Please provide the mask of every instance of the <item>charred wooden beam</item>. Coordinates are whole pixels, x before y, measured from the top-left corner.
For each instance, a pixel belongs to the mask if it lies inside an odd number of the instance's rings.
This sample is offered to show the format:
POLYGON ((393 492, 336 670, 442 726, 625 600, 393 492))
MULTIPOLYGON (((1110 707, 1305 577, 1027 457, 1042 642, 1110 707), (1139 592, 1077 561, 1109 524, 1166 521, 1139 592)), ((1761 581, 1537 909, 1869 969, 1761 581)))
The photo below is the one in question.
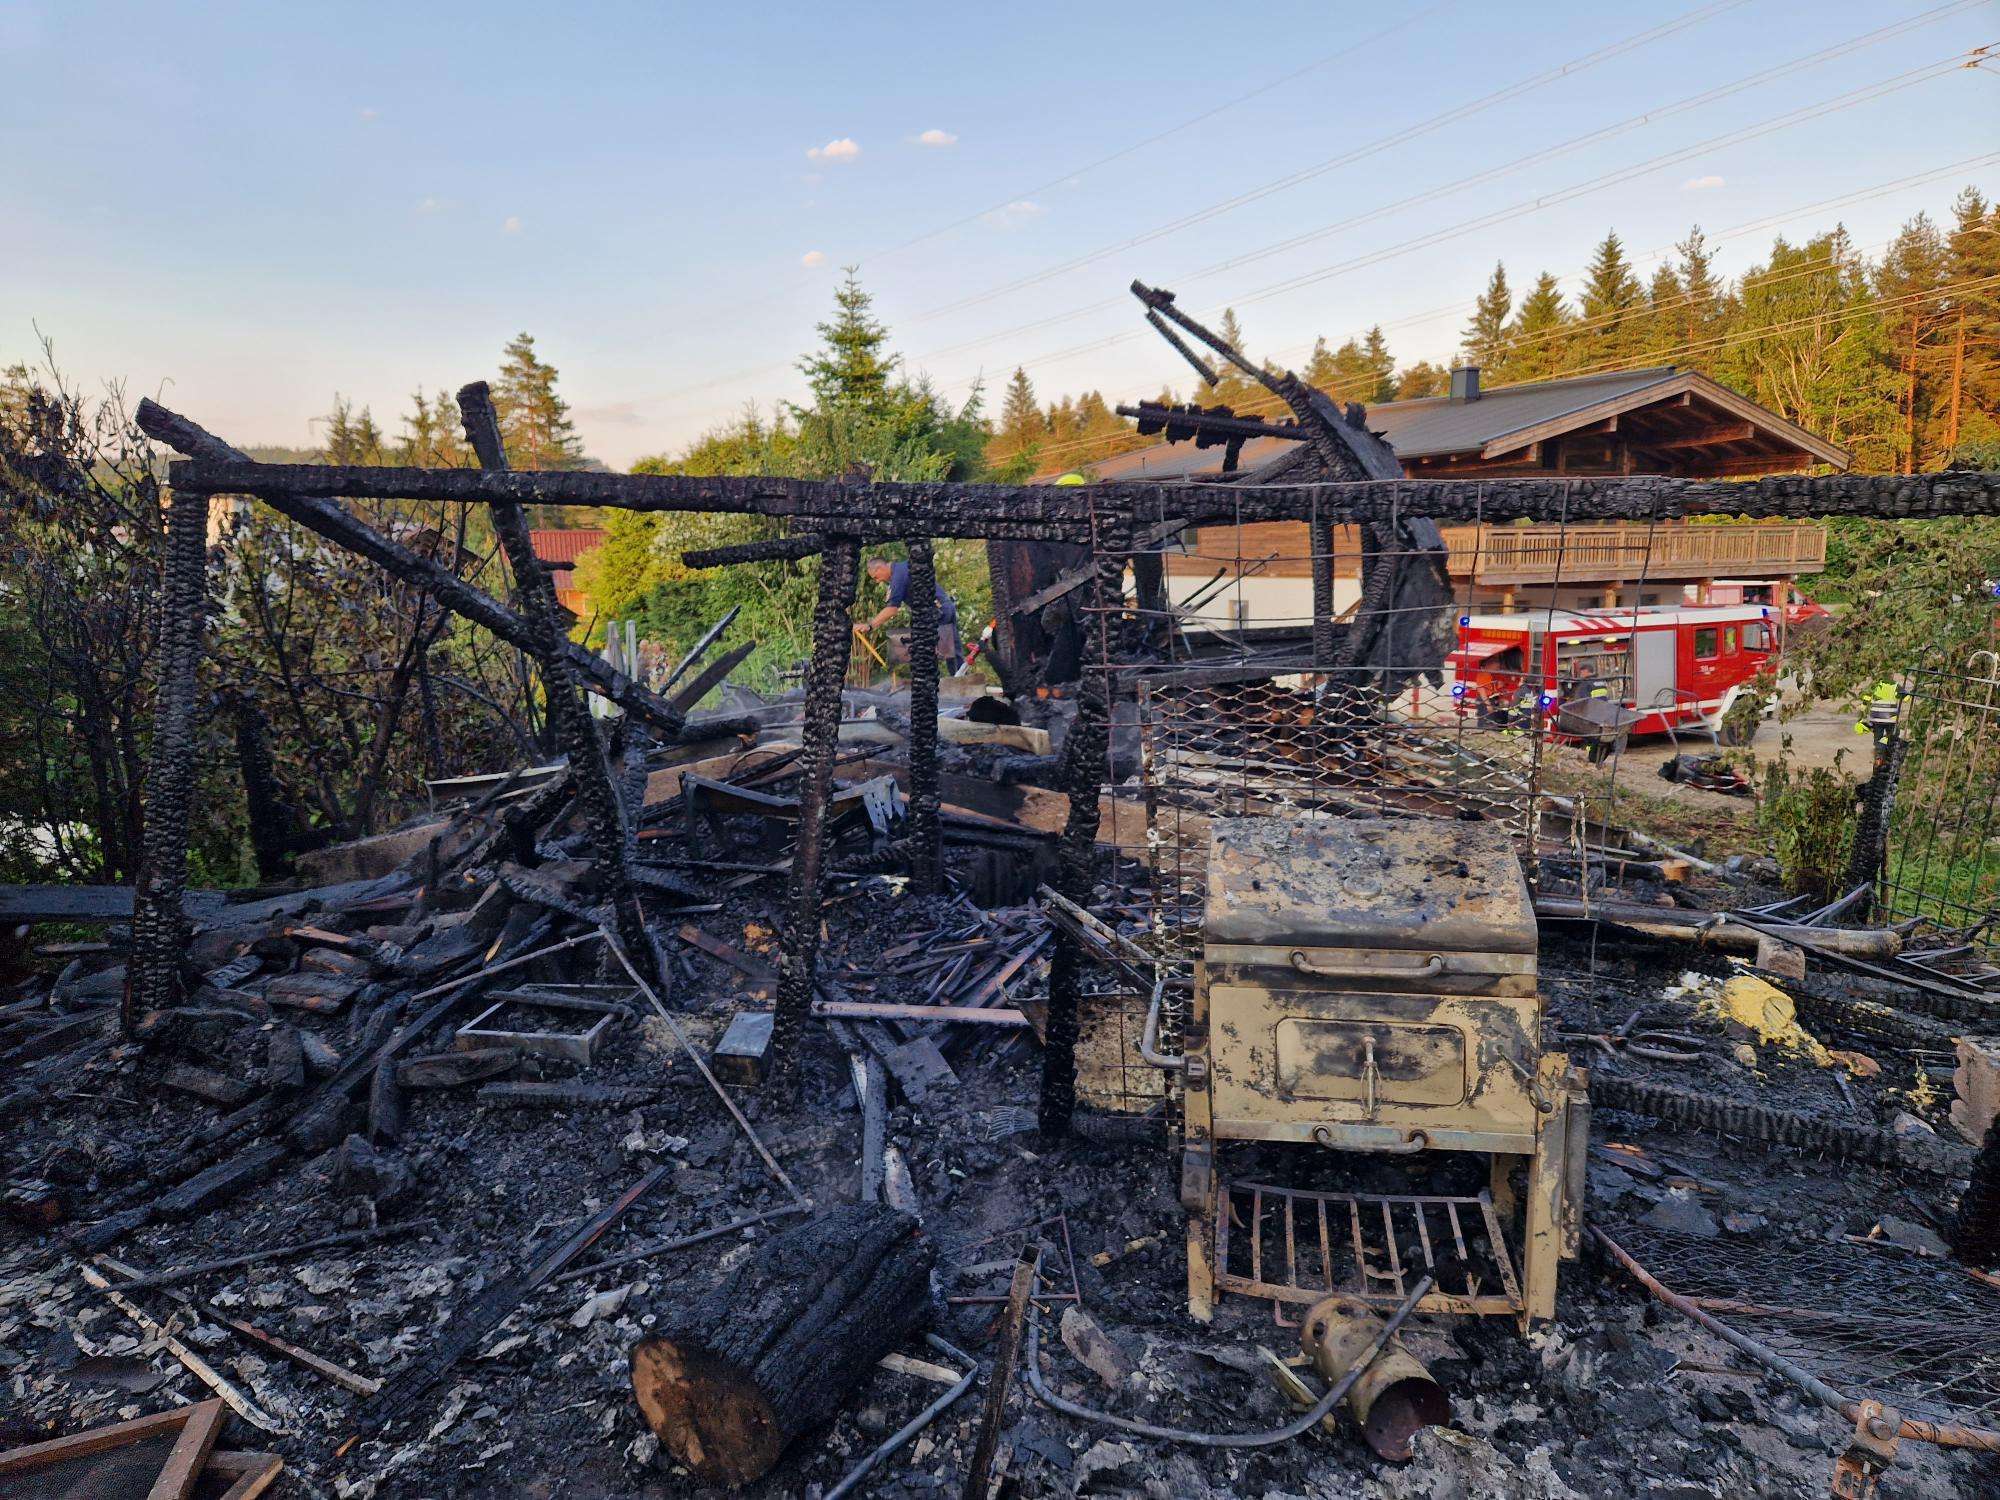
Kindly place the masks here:
POLYGON ((1308 432, 1296 423, 1276 423, 1236 416, 1225 409, 1210 410, 1191 405, 1172 406, 1156 402, 1117 405, 1116 413, 1138 420, 1141 436, 1163 432, 1169 444, 1194 436, 1200 448, 1216 446, 1231 438, 1270 437, 1293 441, 1304 441, 1308 432))
POLYGON ((682 552, 681 559, 683 566, 693 569, 704 569, 735 564, 801 559, 818 554, 827 545, 823 537, 810 534, 774 538, 682 552))
POLYGON ((132 945, 121 1009, 121 1025, 129 1035, 145 1012, 167 1009, 175 999, 188 928, 182 902, 186 881, 187 843, 196 780, 197 678, 207 611, 206 572, 207 495, 174 491, 167 508, 160 624, 159 675, 145 788, 144 851, 135 884, 132 945))
POLYGON ((800 782, 797 830, 775 1012, 770 1075, 787 1083, 796 1077, 797 1056, 813 995, 821 920, 823 838, 840 726, 842 691, 850 662, 854 630, 851 614, 858 588, 860 541, 852 535, 833 535, 821 561, 801 730, 800 782))
POLYGON ((909 815, 913 881, 920 895, 934 895, 938 889, 940 852, 938 764, 938 641, 939 621, 932 542, 927 536, 908 538, 908 606, 910 614, 911 730, 909 745, 909 815))
POLYGON ((1084 487, 973 485, 532 471, 498 474, 463 469, 261 464, 201 457, 171 464, 172 484, 210 494, 244 494, 270 501, 340 497, 490 503, 498 497, 539 504, 599 506, 640 511, 709 511, 799 518, 819 529, 861 535, 886 524, 931 535, 1087 542, 1093 509, 1211 523, 1323 519, 1344 524, 1417 515, 1448 521, 1669 519, 1701 514, 1798 519, 1828 516, 1922 519, 2000 513, 2000 472, 1957 470, 1915 475, 1773 475, 1744 482, 1643 475, 1587 477, 1537 476, 1484 480, 1384 479, 1261 485, 1254 489, 1158 482, 1123 482, 1084 487))
MULTIPOLYGON (((1101 786, 1108 780, 1111 672, 1086 670, 1081 676, 1077 710, 1062 751, 1069 805, 1059 847, 1056 891, 1081 908, 1091 905, 1101 786)), ((1073 936, 1058 929, 1051 961, 1038 1123, 1045 1135, 1060 1136, 1068 1132, 1075 1101, 1075 1057, 1085 952, 1073 936)), ((1131 655, 1130 628, 1122 609, 1123 567, 1133 539, 1129 523, 1113 523, 1102 536, 1089 602, 1100 634, 1097 661, 1107 665, 1127 661, 1131 655)))
MULTIPOLYGON (((591 844, 612 907, 614 928, 627 951, 658 982, 652 948, 626 864, 632 836, 594 720, 580 694, 578 675, 563 647, 567 642, 552 581, 534 552, 525 510, 515 501, 503 501, 492 506, 493 525, 514 572, 535 655, 543 673, 551 722, 568 758, 590 830, 591 844)), ((474 381, 459 389, 457 400, 466 437, 485 472, 506 472, 508 461, 487 383, 474 381)))
MULTIPOLYGON (((338 490, 317 497, 290 490, 276 490, 260 497, 295 522, 377 564, 399 580, 425 590, 439 605, 480 625, 522 650, 532 650, 533 630, 523 617, 444 567, 375 530, 333 501, 351 492, 338 490)), ((150 438, 191 456, 196 463, 255 469, 263 468, 205 429, 145 398, 139 403, 135 421, 150 438)), ((627 711, 647 717, 669 734, 678 734, 682 717, 670 706, 581 647, 565 640, 560 649, 594 689, 627 711)), ((480 470, 408 470, 414 474, 455 474, 478 477, 480 470)), ((205 494, 235 493, 230 490, 187 486, 205 506, 205 494)))

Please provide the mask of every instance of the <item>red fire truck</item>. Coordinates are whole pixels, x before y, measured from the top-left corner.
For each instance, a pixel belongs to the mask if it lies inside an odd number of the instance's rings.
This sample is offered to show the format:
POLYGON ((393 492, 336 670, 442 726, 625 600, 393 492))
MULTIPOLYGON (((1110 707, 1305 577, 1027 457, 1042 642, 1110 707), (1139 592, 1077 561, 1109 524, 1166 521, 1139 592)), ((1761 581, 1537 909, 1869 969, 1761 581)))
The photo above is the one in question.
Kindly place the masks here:
POLYGON ((1725 715, 1752 677, 1779 653, 1782 622, 1776 605, 1633 606, 1595 613, 1564 610, 1460 616, 1458 648, 1447 657, 1457 709, 1492 725, 1538 709, 1558 725, 1562 706, 1590 699, 1609 699, 1641 715, 1628 728, 1635 736, 1690 728, 1717 735, 1725 715))

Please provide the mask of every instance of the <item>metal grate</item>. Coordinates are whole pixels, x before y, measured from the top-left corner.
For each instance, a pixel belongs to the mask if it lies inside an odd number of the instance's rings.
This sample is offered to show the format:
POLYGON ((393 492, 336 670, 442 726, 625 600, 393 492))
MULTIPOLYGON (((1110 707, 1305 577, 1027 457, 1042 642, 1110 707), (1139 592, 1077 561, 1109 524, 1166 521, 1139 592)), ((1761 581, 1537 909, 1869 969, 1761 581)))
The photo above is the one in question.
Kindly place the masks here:
POLYGON ((1518 1314, 1524 1306, 1517 1278, 1490 1196, 1391 1195, 1304 1191, 1257 1183, 1231 1183, 1217 1197, 1214 1239, 1217 1289, 1305 1305, 1335 1293, 1390 1309, 1408 1296, 1410 1279, 1444 1266, 1439 1285, 1419 1303, 1420 1310, 1475 1315, 1518 1314))
POLYGON ((2000 1425, 2000 1289, 1984 1284, 1955 1262, 1845 1243, 1801 1243, 1780 1238, 1739 1241, 1683 1235, 1626 1222, 1614 1227, 1613 1236, 1659 1281, 1796 1362, 1851 1398, 1871 1396, 1894 1406, 1906 1417, 1992 1428, 2000 1425))

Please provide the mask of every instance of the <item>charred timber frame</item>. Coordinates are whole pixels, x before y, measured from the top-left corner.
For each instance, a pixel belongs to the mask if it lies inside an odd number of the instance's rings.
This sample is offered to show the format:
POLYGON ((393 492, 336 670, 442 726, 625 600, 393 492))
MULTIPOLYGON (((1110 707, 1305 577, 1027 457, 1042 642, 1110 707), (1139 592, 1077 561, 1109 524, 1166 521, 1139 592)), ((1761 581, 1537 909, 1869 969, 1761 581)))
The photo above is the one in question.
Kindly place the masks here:
MULTIPOLYGON (((1110 511, 1208 524, 1319 520, 1331 524, 1387 523, 1399 517, 1426 516, 1437 522, 1661 520, 1703 515, 1766 518, 1854 517, 1917 520, 2000 513, 2000 473, 1960 470, 1918 475, 1774 475, 1746 481, 1643 476, 1352 480, 1240 487, 1156 482, 1059 487, 687 476, 273 464, 205 457, 171 464, 170 484, 207 495, 246 495, 278 505, 287 500, 392 499, 610 507, 638 511, 699 511, 793 518, 819 529, 863 537, 911 535, 1090 542, 1093 514, 1110 511)), ((149 427, 150 434, 179 448, 177 440, 149 427)))
MULTIPOLYGON (((568 644, 553 583, 534 550, 526 513, 518 502, 503 502, 492 506, 492 521, 515 577, 517 597, 534 642, 531 650, 543 675, 551 721, 568 760, 582 802, 599 871, 603 877, 619 940, 657 983, 660 978, 627 865, 632 832, 591 714, 581 694, 579 676, 563 647, 568 644)), ((483 380, 460 388, 457 401, 466 438, 485 472, 507 472, 508 460, 489 388, 483 380)))
POLYGON ((933 895, 938 891, 940 856, 940 800, 938 770, 938 644, 939 620, 932 541, 928 536, 914 535, 907 539, 908 571, 906 597, 911 620, 909 643, 911 677, 909 764, 909 811, 912 877, 920 895, 933 895))
POLYGON ((857 594, 861 543, 853 534, 829 534, 821 559, 801 728, 800 785, 787 920, 782 938, 780 972, 773 1027, 770 1076, 785 1081, 796 1077, 798 1051, 813 998, 820 933, 825 812, 832 786, 842 705, 842 693, 851 658, 854 629, 851 613, 857 594))
MULTIPOLYGON (((1102 624, 1104 661, 1120 661, 1134 643, 1122 604, 1122 572, 1140 526, 1177 518, 1196 525, 1300 520, 1325 529, 1348 523, 1390 538, 1398 520, 1421 516, 1440 522, 1654 520, 1707 514, 1761 518, 1845 516, 1917 520, 2000 513, 2000 474, 1967 471, 1899 476, 1772 476, 1750 481, 1692 480, 1654 476, 1459 480, 1373 478, 1255 486, 1124 483, 1079 487, 872 483, 863 481, 259 464, 149 401, 141 404, 141 424, 151 436, 192 456, 169 468, 174 504, 205 525, 208 496, 249 495, 428 590, 440 603, 527 650, 536 638, 528 620, 365 525, 336 503, 340 499, 404 499, 499 505, 539 504, 764 515, 790 523, 793 537, 711 551, 703 563, 824 554, 804 728, 806 770, 774 1043, 777 1070, 792 1066, 812 995, 818 944, 821 838, 851 636, 851 620, 861 539, 958 537, 1057 541, 1094 545, 1097 557, 1090 607, 1102 624)), ((1059 885, 1068 898, 1088 905, 1098 800, 1108 753, 1109 675, 1087 673, 1065 763, 1071 805, 1062 840, 1059 885)), ((1044 1131, 1066 1130, 1074 1105, 1074 1046, 1084 953, 1059 932, 1054 953, 1041 1106, 1044 1131)), ((185 842, 174 821, 173 715, 193 712, 193 660, 179 673, 170 633, 161 709, 164 727, 149 788, 151 866, 165 876, 185 842)), ((631 711, 679 729, 680 715, 566 641, 562 655, 596 688, 631 711)), ((201 602, 175 604, 192 650, 198 657, 201 602)), ((142 887, 136 931, 164 917, 142 887)), ((921 818, 913 763, 913 815, 921 818)))

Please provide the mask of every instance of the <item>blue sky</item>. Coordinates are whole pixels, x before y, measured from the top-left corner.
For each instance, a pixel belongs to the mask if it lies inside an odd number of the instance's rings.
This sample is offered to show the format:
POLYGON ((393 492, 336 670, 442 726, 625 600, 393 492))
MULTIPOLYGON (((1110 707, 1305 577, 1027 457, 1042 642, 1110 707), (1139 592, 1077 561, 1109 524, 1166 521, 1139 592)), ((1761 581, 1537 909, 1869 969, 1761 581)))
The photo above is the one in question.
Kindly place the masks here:
POLYGON ((1577 273, 1593 240, 1615 227, 1637 258, 1666 248, 1696 222, 1717 236, 1726 271, 1754 264, 1775 234, 1842 222, 1870 249, 1919 208, 1940 216, 1964 182, 2000 191, 2000 161, 1924 176, 2000 150, 2000 79, 1994 66, 1898 81, 2000 37, 2000 7, 1870 0, 1687 0, 1670 7, 1462 0, 1227 7, 612 4, 250 5, 0 3, 0 362, 33 357, 39 328, 72 378, 155 394, 238 443, 306 443, 337 390, 393 425, 410 392, 492 374, 505 339, 526 328, 558 368, 590 451, 616 465, 684 443, 741 407, 801 394, 793 364, 826 311, 839 267, 854 262, 902 351, 955 399, 1025 363, 1044 397, 1097 386, 1115 399, 1187 382, 1175 356, 1142 328, 1123 287, 1135 276, 1176 289, 1191 310, 1237 304, 1251 352, 1288 361, 1380 321, 1400 359, 1444 359, 1496 258, 1522 287, 1538 269, 1577 273), (1909 29, 1676 112, 1670 107, 1908 21, 1909 29))

